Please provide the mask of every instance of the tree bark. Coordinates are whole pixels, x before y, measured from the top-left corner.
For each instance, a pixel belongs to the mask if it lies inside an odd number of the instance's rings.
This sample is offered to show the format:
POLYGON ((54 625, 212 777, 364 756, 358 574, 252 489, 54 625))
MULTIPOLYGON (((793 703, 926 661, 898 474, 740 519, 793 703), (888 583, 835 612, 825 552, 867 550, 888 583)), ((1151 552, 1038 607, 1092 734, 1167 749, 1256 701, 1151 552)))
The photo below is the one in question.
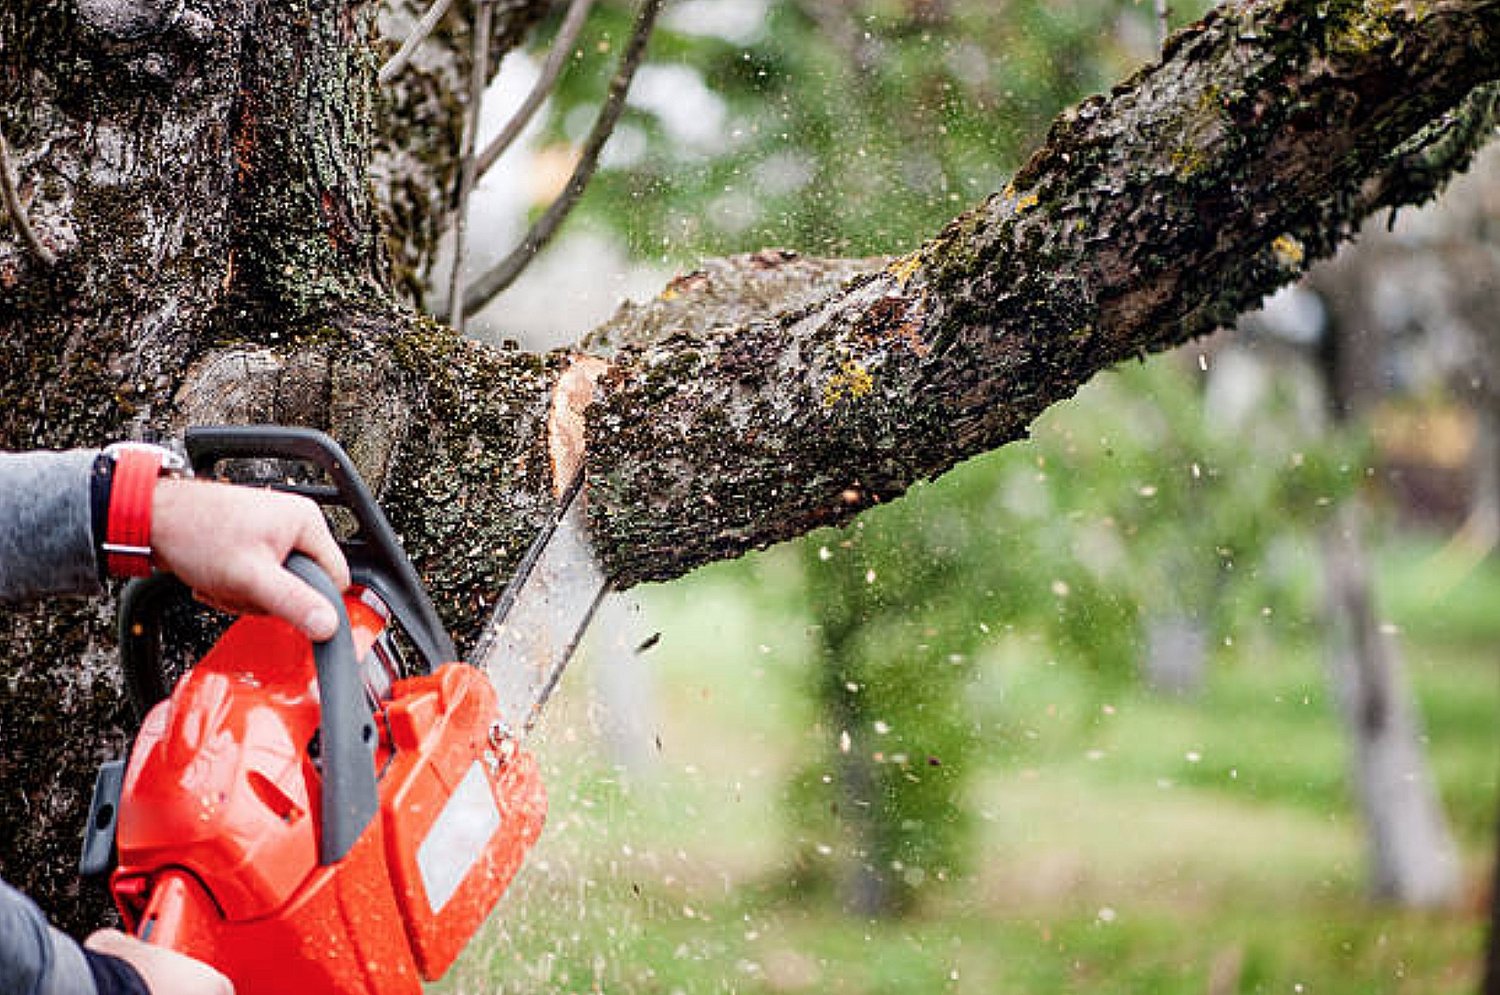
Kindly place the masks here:
MULTIPOLYGON (((619 344, 589 417, 590 511, 603 557, 619 586, 680 575, 694 566, 844 519, 967 457, 1020 437, 1032 418, 1106 365, 1207 332, 1326 253, 1368 212, 1429 197, 1489 130, 1493 102, 1481 87, 1500 76, 1500 3, 1454 0, 1412 6, 1265 0, 1222 9, 1170 39, 1162 62, 1064 116, 1012 184, 955 221, 921 249, 888 263, 817 262, 773 252, 726 261, 679 280, 651 304, 622 314, 598 341, 619 344)), ((551 391, 568 358, 495 349, 460 340, 409 307, 440 230, 458 132, 465 49, 460 18, 394 95, 374 93, 374 69, 394 45, 375 40, 376 6, 363 1, 0 0, 0 116, 32 227, 58 260, 43 264, 7 224, 0 234, 0 447, 91 445, 121 435, 172 435, 191 422, 258 420, 320 425, 344 442, 371 481, 461 640, 483 615, 551 502, 545 426, 551 391)), ((78 894, 70 869, 92 763, 121 747, 128 729, 112 664, 107 602, 6 610, 0 731, 0 868, 74 928, 97 918, 98 897, 78 894)), ((547 7, 539 0, 501 2, 502 50, 547 7)))

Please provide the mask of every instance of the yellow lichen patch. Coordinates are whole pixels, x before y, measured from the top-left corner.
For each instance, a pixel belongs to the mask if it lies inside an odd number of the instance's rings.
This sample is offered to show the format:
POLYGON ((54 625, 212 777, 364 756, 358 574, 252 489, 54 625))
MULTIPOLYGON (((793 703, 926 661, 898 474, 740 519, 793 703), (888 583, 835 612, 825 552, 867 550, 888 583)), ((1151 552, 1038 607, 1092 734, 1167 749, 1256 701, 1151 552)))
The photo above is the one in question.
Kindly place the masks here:
POLYGON ((873 389, 873 377, 867 369, 856 360, 847 358, 842 364, 839 372, 832 375, 824 386, 823 395, 824 408, 831 408, 846 399, 855 400, 867 395, 873 389))
POLYGON ((1037 194, 1032 192, 1021 197, 1016 204, 1016 213, 1020 214, 1035 207, 1039 203, 1039 198, 1037 194))
POLYGON ((912 253, 898 258, 888 265, 886 271, 894 277, 903 288, 914 274, 921 268, 922 261, 919 253, 912 253))
POLYGON ((1171 155, 1172 164, 1175 174, 1179 179, 1186 180, 1201 172, 1206 168, 1207 162, 1204 152, 1199 147, 1183 145, 1175 148, 1171 155))
POLYGON ((1305 248, 1302 242, 1293 235, 1284 233, 1273 240, 1271 248, 1278 265, 1286 269, 1295 269, 1300 267, 1304 261, 1306 256, 1305 248))
POLYGON ((1328 36, 1330 52, 1354 56, 1365 55, 1397 42, 1401 26, 1398 21, 1421 19, 1426 13, 1421 3, 1404 3, 1399 0, 1362 0, 1347 5, 1335 19, 1328 36))
POLYGON ((678 298, 679 294, 673 287, 668 286, 659 295, 660 300, 669 302, 678 298))

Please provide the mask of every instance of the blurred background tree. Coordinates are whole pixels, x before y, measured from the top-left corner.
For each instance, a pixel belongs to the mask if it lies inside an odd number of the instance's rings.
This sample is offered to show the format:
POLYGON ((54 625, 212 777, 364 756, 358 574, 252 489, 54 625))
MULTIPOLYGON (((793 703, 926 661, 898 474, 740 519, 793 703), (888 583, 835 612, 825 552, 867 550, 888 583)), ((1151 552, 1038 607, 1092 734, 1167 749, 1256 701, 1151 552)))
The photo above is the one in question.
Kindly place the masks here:
MULTIPOLYGON (((911 243, 942 225, 957 209, 1000 187, 1057 112, 1089 93, 1107 86, 1155 52, 1150 9, 1120 0, 1089 0, 1062 4, 1031 0, 1002 4, 963 0, 691 0, 669 9, 654 39, 651 63, 637 80, 628 111, 582 211, 623 233, 632 256, 680 265, 704 257, 785 244, 811 254, 858 257, 911 243)), ((576 143, 604 89, 608 64, 589 57, 562 81, 542 147, 560 151, 576 143)), ((604 50, 629 29, 626 5, 604 3, 578 50, 585 54, 604 50)), ((1189 17, 1202 3, 1178 11, 1189 17)))

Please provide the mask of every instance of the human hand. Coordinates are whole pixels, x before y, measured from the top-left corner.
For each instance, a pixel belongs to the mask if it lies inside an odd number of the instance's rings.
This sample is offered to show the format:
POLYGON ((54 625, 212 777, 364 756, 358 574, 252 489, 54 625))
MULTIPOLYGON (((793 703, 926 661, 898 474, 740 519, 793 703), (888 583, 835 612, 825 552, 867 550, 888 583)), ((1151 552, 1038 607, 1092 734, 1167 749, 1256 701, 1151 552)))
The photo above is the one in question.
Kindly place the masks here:
POLYGON ((151 543, 155 565, 176 575, 206 604, 234 613, 252 612, 280 616, 316 640, 329 639, 337 629, 337 615, 328 601, 282 566, 293 550, 309 555, 342 591, 351 583, 348 566, 316 504, 308 498, 274 491, 199 480, 165 478, 158 482, 153 495, 151 543))
POLYGON ((89 950, 120 958, 136 970, 152 995, 234 995, 234 986, 227 977, 205 964, 164 947, 153 946, 113 929, 95 931, 84 943, 89 950))

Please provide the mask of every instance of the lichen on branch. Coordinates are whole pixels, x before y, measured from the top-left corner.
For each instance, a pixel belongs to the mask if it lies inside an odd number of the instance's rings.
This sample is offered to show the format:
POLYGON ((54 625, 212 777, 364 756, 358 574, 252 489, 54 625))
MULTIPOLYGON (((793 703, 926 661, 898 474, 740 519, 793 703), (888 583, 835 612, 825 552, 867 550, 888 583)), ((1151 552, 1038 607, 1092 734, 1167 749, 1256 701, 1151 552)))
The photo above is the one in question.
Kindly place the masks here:
POLYGON ((716 271, 686 277, 645 308, 617 317, 607 337, 632 343, 618 355, 591 423, 593 520, 612 571, 621 583, 672 577, 694 566, 838 522, 962 460, 1021 437, 1032 419, 1109 364, 1174 345, 1219 327, 1327 255, 1373 210, 1427 197, 1489 132, 1456 124, 1493 105, 1488 87, 1500 74, 1500 6, 1491 0, 1403 5, 1266 0, 1221 8, 1170 39, 1162 61, 1063 115, 1011 184, 953 222, 921 248, 890 263, 851 268, 792 259, 770 264, 808 271, 800 295, 786 279, 765 311, 731 309, 732 323, 706 324, 668 298, 716 271), (839 272, 836 287, 813 273, 839 272))

